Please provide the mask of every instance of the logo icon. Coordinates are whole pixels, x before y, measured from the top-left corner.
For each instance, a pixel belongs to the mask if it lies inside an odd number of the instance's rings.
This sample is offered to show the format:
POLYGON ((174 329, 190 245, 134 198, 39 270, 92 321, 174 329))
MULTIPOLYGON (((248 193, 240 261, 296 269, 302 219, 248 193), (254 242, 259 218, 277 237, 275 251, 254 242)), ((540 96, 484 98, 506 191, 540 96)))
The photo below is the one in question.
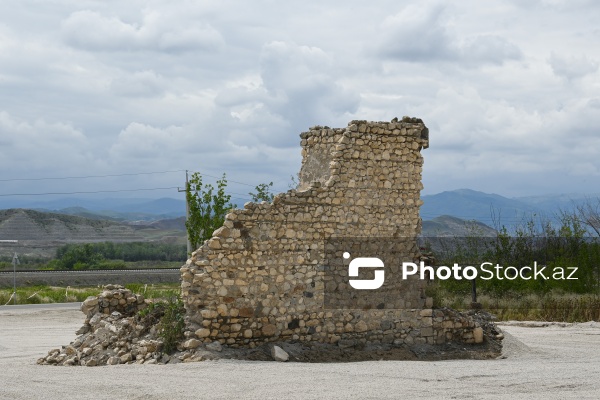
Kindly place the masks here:
MULTIPOLYGON (((350 277, 358 277, 360 267, 361 268, 384 268, 384 264, 381 259, 373 257, 359 257, 350 261, 348 268, 349 268, 348 272, 350 277)), ((380 269, 374 270, 374 279, 367 280, 361 279, 350 279, 349 282, 353 288, 361 290, 371 290, 380 288, 384 282, 384 270, 380 269)), ((344 251, 343 258, 346 259, 350 259, 350 253, 344 251)))

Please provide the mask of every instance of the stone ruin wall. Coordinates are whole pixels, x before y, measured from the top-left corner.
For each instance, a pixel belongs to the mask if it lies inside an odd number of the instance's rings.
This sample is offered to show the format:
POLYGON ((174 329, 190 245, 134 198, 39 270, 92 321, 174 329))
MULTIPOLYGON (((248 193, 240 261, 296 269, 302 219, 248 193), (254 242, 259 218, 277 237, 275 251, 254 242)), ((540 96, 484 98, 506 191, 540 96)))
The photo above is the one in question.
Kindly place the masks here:
POLYGON ((383 122, 352 121, 344 128, 314 127, 300 135, 303 159, 298 188, 275 196, 272 203, 247 203, 243 209, 234 209, 228 214, 222 227, 196 251, 182 268, 182 295, 186 308, 186 337, 198 339, 206 343, 217 341, 232 347, 254 347, 265 342, 290 341, 329 343, 348 346, 371 343, 416 344, 442 344, 450 341, 467 343, 482 342, 482 331, 473 320, 459 316, 451 311, 432 309, 432 299, 425 296, 425 281, 410 278, 394 289, 398 297, 394 307, 378 307, 372 303, 358 309, 325 309, 324 302, 326 285, 334 285, 325 271, 325 241, 332 237, 409 237, 402 251, 418 261, 419 253, 415 239, 422 229, 419 215, 422 165, 421 149, 428 147, 428 130, 420 119, 404 117, 401 121, 383 122))

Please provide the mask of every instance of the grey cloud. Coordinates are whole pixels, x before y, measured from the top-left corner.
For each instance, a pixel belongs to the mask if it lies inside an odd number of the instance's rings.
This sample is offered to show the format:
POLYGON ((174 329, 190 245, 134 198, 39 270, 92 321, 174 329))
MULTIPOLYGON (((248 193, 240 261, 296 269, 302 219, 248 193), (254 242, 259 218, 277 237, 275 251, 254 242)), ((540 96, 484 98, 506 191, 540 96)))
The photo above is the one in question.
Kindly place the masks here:
POLYGON ((61 30, 64 40, 72 46, 86 50, 114 51, 141 50, 176 52, 195 50, 214 51, 220 49, 224 44, 224 39, 218 31, 208 24, 203 24, 199 26, 173 26, 167 21, 163 21, 159 13, 155 12, 145 12, 142 24, 127 23, 116 17, 106 17, 94 11, 85 10, 75 12, 62 22, 61 30))
POLYGON ((138 71, 131 74, 124 74, 112 80, 110 86, 112 91, 116 94, 121 96, 142 97, 156 96, 164 92, 164 90, 166 83, 162 77, 151 70, 147 70, 143 71, 138 71))
POLYGON ((203 150, 211 150, 214 142, 209 135, 204 135, 204 141, 201 136, 197 134, 192 126, 168 126, 163 128, 137 122, 132 122, 120 132, 115 143, 110 147, 110 155, 112 158, 119 159, 127 158, 136 160, 138 162, 143 159, 152 160, 158 158, 163 154, 176 154, 179 152, 183 152, 186 147, 192 148, 196 145, 203 144, 203 150))
POLYGON ((215 104, 222 107, 231 107, 243 104, 260 102, 266 101, 268 97, 265 88, 250 88, 242 86, 235 86, 237 87, 225 88, 219 92, 215 99, 215 104))
POLYGON ((332 115, 337 119, 346 113, 352 113, 356 111, 360 102, 358 94, 344 88, 336 75, 336 67, 331 58, 320 48, 304 46, 282 42, 271 42, 264 46, 261 55, 261 75, 265 88, 268 92, 270 97, 268 104, 273 110, 291 122, 292 129, 305 129, 307 125, 322 123, 329 120, 333 124, 332 115))
POLYGON ((490 34, 485 34, 462 38, 447 27, 446 16, 447 12, 444 5, 421 3, 414 6, 408 6, 398 13, 385 19, 381 25, 382 38, 379 44, 379 54, 389 59, 411 62, 430 62, 441 61, 462 63, 466 66, 489 63, 494 64, 501 64, 508 60, 521 58, 522 54, 518 46, 499 36, 490 34))
POLYGON ((565 57, 552 53, 548 61, 553 71, 558 76, 570 80, 578 79, 590 74, 597 72, 600 64, 597 61, 588 59, 586 56, 574 57, 565 57))
POLYGON ((265 44, 262 49, 260 59, 260 77, 255 84, 247 83, 221 89, 215 99, 215 104, 230 116, 230 120, 227 126, 230 130, 230 137, 235 143, 248 144, 253 141, 278 148, 296 146, 298 141, 298 133, 315 124, 327 124, 334 125, 347 122, 350 114, 356 111, 361 100, 358 94, 344 88, 338 80, 336 73, 338 67, 330 56, 320 48, 279 41, 274 41, 265 44))
POLYGON ((218 113, 209 117, 201 123, 162 127, 136 122, 130 124, 122 130, 110 148, 107 162, 136 170, 149 170, 183 168, 198 169, 208 174, 219 175, 226 171, 231 179, 260 183, 256 175, 276 177, 287 177, 285 170, 293 171, 299 167, 300 154, 297 146, 291 147, 277 146, 277 134, 292 134, 297 145, 298 139, 297 132, 291 132, 287 129, 281 129, 286 123, 263 113, 257 113, 248 119, 241 120, 229 118, 218 113), (276 165, 280 168, 266 172, 265 165, 276 165))
POLYGON ((522 52, 516 45, 501 37, 494 35, 480 35, 471 40, 459 49, 459 57, 467 62, 478 63, 482 63, 501 64, 508 60, 517 60, 522 58, 522 52))
MULTIPOLYGON (((313 125, 343 126, 351 119, 387 120, 404 115, 421 117, 430 128, 431 147, 424 152, 427 190, 436 191, 464 186, 507 193, 509 189, 527 194, 554 187, 552 191, 587 190, 574 176, 596 180, 599 118, 597 89, 598 31, 586 2, 547 1, 561 4, 559 12, 555 7, 525 6, 500 0, 454 2, 388 1, 379 6, 351 0, 341 9, 325 2, 309 6, 261 1, 240 5, 227 2, 170 2, 159 0, 144 3, 145 11, 135 2, 49 2, 42 14, 34 1, 22 0, 17 8, 0 2, 0 14, 5 17, 0 28, 0 104, 5 113, 0 119, 0 164, 4 167, 1 179, 17 176, 67 175, 75 169, 97 174, 193 168, 210 169, 215 176, 225 171, 250 182, 290 177, 299 167, 298 133, 313 125)), ((143 181, 130 188, 155 185, 143 181)))
POLYGON ((0 148, 0 170, 11 171, 15 165, 22 165, 26 159, 27 169, 32 172, 36 171, 44 173, 50 165, 52 169, 68 172, 93 162, 92 149, 85 135, 68 123, 60 122, 48 122, 41 119, 32 121, 19 118, 0 110, 0 136, 3 142, 0 148))
POLYGON ((420 5, 406 7, 398 14, 388 17, 383 21, 381 29, 384 36, 383 41, 380 45, 380 53, 388 57, 402 60, 415 61, 423 61, 455 58, 455 53, 448 33, 440 20, 445 8, 439 5, 430 6, 418 4, 420 5))

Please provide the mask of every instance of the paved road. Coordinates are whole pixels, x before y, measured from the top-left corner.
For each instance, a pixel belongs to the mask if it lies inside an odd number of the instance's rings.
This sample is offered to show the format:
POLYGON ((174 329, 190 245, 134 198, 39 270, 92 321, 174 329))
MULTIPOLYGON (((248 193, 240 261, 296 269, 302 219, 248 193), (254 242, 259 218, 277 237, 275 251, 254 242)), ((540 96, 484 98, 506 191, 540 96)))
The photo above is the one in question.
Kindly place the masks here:
POLYGON ((64 310, 79 310, 82 302, 72 302, 70 303, 60 303, 38 304, 12 305, 0 306, 0 310, 11 311, 16 313, 24 311, 29 311, 34 312, 41 311, 64 310))
POLYGON ((64 305, 36 306, 24 308, 0 308, 0 399, 22 400, 39 399, 139 399, 150 400, 173 399, 344 399, 520 399, 598 399, 600 394, 600 323, 530 328, 517 326, 505 326, 506 340, 505 359, 472 361, 462 360, 432 362, 412 361, 385 361, 346 363, 290 363, 223 361, 168 365, 124 365, 100 367, 65 367, 39 366, 34 363, 50 350, 75 340, 75 330, 81 326, 84 317, 81 312, 64 305))

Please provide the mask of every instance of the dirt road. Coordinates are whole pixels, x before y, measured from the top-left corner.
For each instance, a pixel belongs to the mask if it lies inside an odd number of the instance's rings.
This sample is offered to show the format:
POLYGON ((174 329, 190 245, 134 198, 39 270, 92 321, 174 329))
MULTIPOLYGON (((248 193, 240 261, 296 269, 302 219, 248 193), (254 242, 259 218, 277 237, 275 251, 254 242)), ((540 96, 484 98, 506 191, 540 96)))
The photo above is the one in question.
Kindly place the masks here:
POLYGON ((384 398, 491 399, 596 399, 600 398, 600 323, 571 324, 536 327, 506 326, 505 359, 481 361, 405 362, 397 361, 317 364, 225 361, 167 365, 123 365, 103 367, 57 367, 36 365, 36 360, 51 349, 67 344, 75 338, 74 332, 83 323, 83 316, 77 309, 56 307, 36 308, 0 307, 0 399, 245 399, 380 399, 384 398))

